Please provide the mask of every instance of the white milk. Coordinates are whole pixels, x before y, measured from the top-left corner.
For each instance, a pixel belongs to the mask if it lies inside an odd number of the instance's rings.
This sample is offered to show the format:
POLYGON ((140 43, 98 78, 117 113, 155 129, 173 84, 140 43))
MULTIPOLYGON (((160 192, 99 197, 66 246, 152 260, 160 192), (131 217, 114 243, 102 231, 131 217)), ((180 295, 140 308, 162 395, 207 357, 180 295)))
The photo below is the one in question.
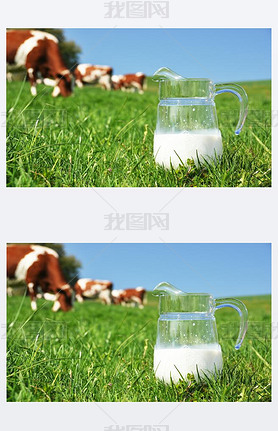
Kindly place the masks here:
POLYGON ((154 352, 154 369, 156 377, 166 383, 170 383, 172 378, 173 382, 176 383, 181 379, 181 375, 186 379, 188 373, 193 374, 196 380, 198 380, 198 371, 201 378, 205 373, 208 377, 210 375, 215 375, 215 370, 221 372, 223 364, 221 348, 219 344, 209 344, 207 345, 189 346, 177 348, 159 348, 155 347, 154 352))
POLYGON ((162 134, 156 133, 154 135, 154 156, 157 163, 169 169, 171 164, 172 164, 175 169, 181 164, 181 159, 185 166, 188 159, 193 159, 195 164, 198 165, 198 157, 200 162, 207 160, 208 162, 215 159, 215 154, 220 157, 222 154, 222 140, 220 131, 217 129, 209 129, 205 130, 199 130, 181 133, 167 133, 162 134))

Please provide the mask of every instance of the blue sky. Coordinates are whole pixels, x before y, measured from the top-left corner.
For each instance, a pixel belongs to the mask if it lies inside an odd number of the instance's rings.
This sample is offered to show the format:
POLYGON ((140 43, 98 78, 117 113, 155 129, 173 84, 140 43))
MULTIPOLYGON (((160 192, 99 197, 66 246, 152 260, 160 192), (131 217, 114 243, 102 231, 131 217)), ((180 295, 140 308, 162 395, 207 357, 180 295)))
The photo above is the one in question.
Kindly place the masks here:
POLYGON ((67 244, 65 247, 66 252, 73 255, 81 261, 83 266, 80 272, 81 277, 100 279, 108 279, 113 281, 115 289, 142 286, 151 291, 160 281, 168 281, 185 291, 192 292, 205 292, 210 293, 217 297, 222 296, 234 296, 262 294, 271 293, 271 244, 109 244, 67 244))
POLYGON ((271 79, 271 29, 120 29, 65 29, 65 35, 68 40, 73 40, 83 49, 80 58, 80 63, 107 64, 113 67, 116 74, 141 71, 151 76, 159 67, 166 66, 186 77, 205 77, 217 81, 238 81, 271 79))

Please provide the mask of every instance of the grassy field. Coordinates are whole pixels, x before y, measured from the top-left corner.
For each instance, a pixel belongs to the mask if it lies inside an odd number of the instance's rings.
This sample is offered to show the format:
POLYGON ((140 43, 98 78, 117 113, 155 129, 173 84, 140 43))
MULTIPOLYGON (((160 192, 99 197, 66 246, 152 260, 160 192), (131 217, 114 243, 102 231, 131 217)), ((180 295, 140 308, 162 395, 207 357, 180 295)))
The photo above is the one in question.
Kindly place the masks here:
POLYGON ((101 401, 142 401, 146 402, 165 401, 175 402, 210 401, 261 401, 271 401, 271 296, 250 297, 243 299, 249 311, 249 329, 242 347, 238 352, 233 349, 238 329, 236 312, 227 309, 216 312, 220 345, 223 351, 224 365, 223 372, 219 380, 199 384, 192 380, 190 384, 181 381, 177 386, 166 385, 156 380, 152 369, 153 347, 155 342, 158 313, 156 298, 149 294, 148 304, 143 310, 118 306, 109 307, 93 301, 87 301, 83 304, 76 304, 74 311, 65 314, 61 312, 55 314, 50 311, 51 304, 42 300, 38 301, 39 309, 34 315, 31 311, 29 298, 17 297, 8 298, 7 383, 7 401, 101 401))
POLYGON ((73 96, 67 99, 50 97, 52 89, 41 85, 36 98, 31 97, 29 83, 13 82, 7 84, 7 185, 13 187, 184 187, 271 187, 271 131, 270 127, 271 89, 270 81, 242 83, 249 96, 249 114, 242 132, 238 137, 233 133, 238 117, 238 102, 234 95, 221 95, 216 98, 220 128, 223 136, 224 153, 221 161, 217 166, 195 167, 181 167, 177 170, 167 171, 155 164, 152 153, 153 135, 156 122, 156 111, 158 100, 157 84, 148 79, 148 89, 144 95, 116 91, 107 92, 95 87, 75 88, 73 96))

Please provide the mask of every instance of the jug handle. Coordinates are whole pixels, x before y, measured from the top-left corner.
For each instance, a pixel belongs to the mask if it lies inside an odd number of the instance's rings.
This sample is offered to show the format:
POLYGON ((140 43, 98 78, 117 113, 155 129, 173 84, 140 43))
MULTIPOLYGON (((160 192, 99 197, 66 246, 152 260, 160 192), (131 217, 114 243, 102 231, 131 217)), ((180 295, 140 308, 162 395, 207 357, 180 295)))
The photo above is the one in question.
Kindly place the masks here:
POLYGON ((238 313, 240 317, 240 328, 238 336, 236 343, 235 348, 237 351, 241 346, 243 341, 247 330, 248 322, 248 312, 246 307, 243 302, 237 299, 231 298, 220 298, 222 299, 217 299, 215 300, 216 306, 216 310, 226 307, 229 307, 235 309, 238 313))
POLYGON ((240 104, 240 110, 238 123, 236 127, 235 134, 239 135, 241 131, 247 116, 248 110, 248 97, 246 92, 240 85, 236 84, 215 84, 216 95, 229 92, 237 96, 239 100, 240 104))

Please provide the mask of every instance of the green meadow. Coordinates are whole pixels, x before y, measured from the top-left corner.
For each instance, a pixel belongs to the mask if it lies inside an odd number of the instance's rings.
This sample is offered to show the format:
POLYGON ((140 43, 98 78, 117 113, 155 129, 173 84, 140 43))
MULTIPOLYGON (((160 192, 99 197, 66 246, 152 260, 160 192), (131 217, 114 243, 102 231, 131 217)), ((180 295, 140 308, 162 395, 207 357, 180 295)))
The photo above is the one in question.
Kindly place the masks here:
POLYGON ((38 401, 53 402, 89 402, 93 401, 142 402, 264 402, 271 401, 271 296, 258 296, 242 298, 249 311, 249 328, 244 342, 239 352, 234 349, 238 328, 237 314, 234 310, 224 309, 216 312, 219 341, 222 347, 224 364, 221 376, 198 383, 192 378, 188 381, 183 380, 176 385, 172 384, 168 385, 156 380, 153 371, 153 350, 156 338, 158 311, 157 299, 148 293, 148 302, 144 309, 132 308, 113 305, 109 307, 94 301, 86 301, 82 304, 75 303, 74 311, 53 313, 50 308, 52 304, 43 300, 38 300, 38 311, 33 313, 30 308, 30 299, 18 296, 8 298, 7 307, 7 401, 32 402, 38 401))
POLYGON ((148 89, 143 95, 118 91, 109 92, 93 86, 87 86, 82 89, 74 88, 74 94, 69 98, 51 98, 51 89, 42 85, 38 85, 38 94, 34 99, 31 95, 29 82, 15 82, 7 83, 7 185, 11 187, 271 187, 271 81, 248 82, 242 83, 249 97, 249 114, 241 134, 237 137, 233 131, 237 123, 239 106, 235 96, 226 94, 216 97, 219 126, 222 133, 224 152, 221 161, 216 165, 197 167, 192 164, 187 167, 183 166, 176 170, 167 170, 155 164, 153 156, 153 136, 156 124, 156 113, 158 101, 158 85, 148 78, 148 89))

